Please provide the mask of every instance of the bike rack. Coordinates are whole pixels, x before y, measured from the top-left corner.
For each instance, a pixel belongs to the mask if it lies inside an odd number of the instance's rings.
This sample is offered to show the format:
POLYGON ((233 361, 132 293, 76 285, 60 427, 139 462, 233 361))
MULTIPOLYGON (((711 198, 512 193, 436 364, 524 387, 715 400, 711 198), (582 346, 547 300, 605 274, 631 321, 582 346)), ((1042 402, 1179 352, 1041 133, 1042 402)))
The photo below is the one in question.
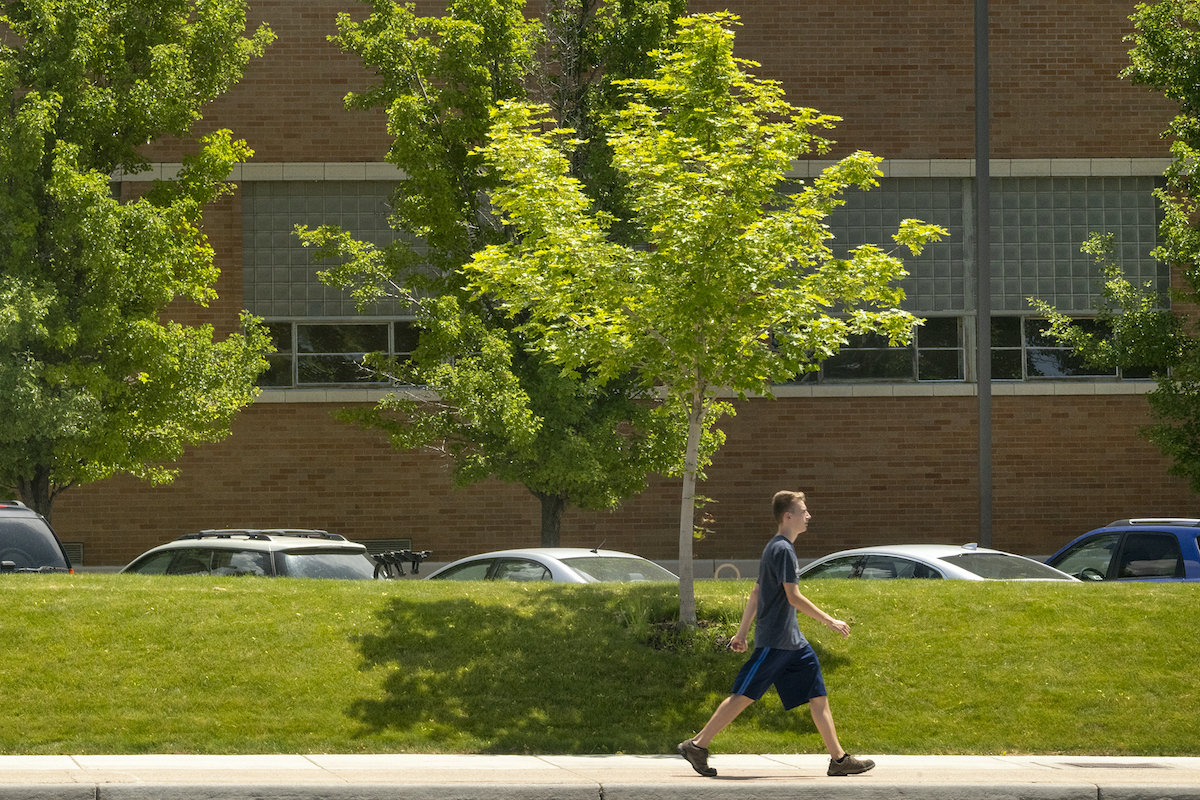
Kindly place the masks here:
POLYGON ((374 573, 375 578, 393 579, 405 575, 404 565, 409 564, 414 575, 418 573, 420 564, 432 555, 432 551, 395 550, 371 555, 376 562, 374 573))

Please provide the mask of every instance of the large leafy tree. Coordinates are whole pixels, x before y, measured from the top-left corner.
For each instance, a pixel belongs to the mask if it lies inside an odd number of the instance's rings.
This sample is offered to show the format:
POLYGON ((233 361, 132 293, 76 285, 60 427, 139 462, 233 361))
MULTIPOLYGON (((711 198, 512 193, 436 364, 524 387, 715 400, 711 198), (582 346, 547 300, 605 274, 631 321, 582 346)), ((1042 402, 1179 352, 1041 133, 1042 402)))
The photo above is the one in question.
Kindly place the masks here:
MULTIPOLYGON (((385 299, 413 307, 422 333, 418 350, 406 364, 371 363, 376 369, 436 393, 397 391, 373 408, 343 411, 342 419, 387 432, 395 447, 433 447, 453 458, 453 479, 460 486, 489 477, 524 485, 541 502, 541 544, 558 545, 565 507, 609 508, 644 488, 647 474, 661 463, 662 435, 648 406, 638 402, 639 387, 630 380, 601 381, 584 374, 566 375, 543 354, 529 346, 515 324, 487 297, 468 292, 461 269, 475 253, 509 235, 490 204, 498 179, 478 150, 487 141, 493 103, 540 93, 552 99, 559 114, 589 128, 613 103, 612 80, 647 73, 646 51, 661 43, 683 4, 677 0, 615 0, 602 6, 593 0, 564 0, 548 4, 545 23, 524 16, 524 0, 452 0, 442 17, 418 17, 410 6, 375 0, 370 17, 360 23, 341 15, 337 41, 376 73, 374 86, 346 98, 350 108, 384 108, 393 142, 386 159, 402 169, 406 178, 393 196, 391 223, 400 235, 390 247, 375 247, 334 226, 299 231, 303 241, 337 264, 321 273, 325 282, 351 290, 362 308, 385 299)), ((572 167, 598 205, 619 206, 621 193, 605 158, 590 155, 606 147, 599 137, 572 167)))
POLYGON ((202 105, 233 85, 252 56, 260 54, 273 35, 265 28, 245 37, 245 7, 236 0, 5 0, 0 17, 0 86, 8 99, 0 116, 0 361, 0 489, 17 492, 26 503, 49 516, 55 495, 69 486, 124 472, 153 480, 170 479, 169 463, 188 445, 226 436, 231 416, 252 399, 268 340, 247 321, 245 332, 215 342, 211 327, 177 325, 162 316, 175 297, 204 304, 214 296, 214 256, 200 228, 203 207, 226 191, 228 170, 251 153, 224 130, 206 138, 175 180, 158 182, 140 198, 121 201, 111 183, 114 172, 137 172, 148 164, 137 149, 160 135, 186 136, 202 105))
MULTIPOLYGON (((678 460, 683 480, 680 517, 681 621, 695 623, 691 568, 696 482, 720 436, 711 425, 731 409, 723 395, 770 394, 772 384, 788 381, 837 351, 852 333, 879 332, 893 341, 907 340, 917 319, 897 308, 904 294, 894 283, 905 274, 900 260, 874 246, 861 246, 844 258, 834 257, 824 221, 849 186, 866 188, 876 183, 878 159, 862 151, 835 163, 809 185, 790 186, 785 178, 793 159, 828 146, 813 130, 832 126, 833 118, 787 104, 777 83, 755 79, 732 53, 734 16, 721 14, 688 18, 659 59, 655 77, 624 82, 631 102, 608 120, 613 167, 628 181, 630 224, 639 238, 629 245, 610 235, 616 219, 594 210, 582 186, 568 175, 573 131, 551 128, 544 109, 510 102, 500 107, 486 155, 506 182, 493 197, 518 235, 477 255, 470 269, 479 290, 495 295, 546 353, 567 369, 585 369, 604 379, 633 374, 664 397, 659 411, 687 430, 686 445, 678 460)), ((909 220, 895 238, 915 251, 941 230, 909 220)))
MULTIPOLYGON (((1096 231, 1082 248, 1096 259, 1105 281, 1102 291, 1103 303, 1097 310, 1098 324, 1081 324, 1034 297, 1031 302, 1050 318, 1049 334, 1073 346, 1089 365, 1147 370, 1158 384, 1147 397, 1153 420, 1141 433, 1171 459, 1170 473, 1188 479, 1192 490, 1200 493, 1200 341, 1188 313, 1172 310, 1151 284, 1133 285, 1113 256, 1113 234, 1096 231)), ((1184 282, 1171 288, 1170 299, 1194 310, 1200 303, 1200 178, 1195 171, 1200 159, 1200 59, 1200 4, 1194 0, 1163 0, 1150 4, 1139 4, 1131 18, 1137 28, 1131 39, 1130 64, 1122 73, 1136 84, 1154 88, 1178 104, 1178 113, 1162 135, 1170 140, 1171 164, 1165 173, 1166 186, 1155 193, 1164 214, 1159 230, 1162 243, 1152 255, 1171 265, 1184 282)))

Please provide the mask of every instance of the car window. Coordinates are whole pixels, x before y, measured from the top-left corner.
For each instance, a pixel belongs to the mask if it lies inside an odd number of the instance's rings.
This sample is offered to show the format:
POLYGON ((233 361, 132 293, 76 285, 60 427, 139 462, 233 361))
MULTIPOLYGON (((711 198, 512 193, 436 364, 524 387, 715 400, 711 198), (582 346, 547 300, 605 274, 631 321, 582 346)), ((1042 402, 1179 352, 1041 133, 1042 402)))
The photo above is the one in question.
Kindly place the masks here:
POLYGON ((1169 578, 1184 577, 1183 559, 1177 539, 1173 534, 1161 533, 1145 533, 1136 532, 1127 534, 1121 549, 1116 575, 1118 579, 1169 578))
POLYGON ((6 515, 0 522, 0 561, 11 561, 16 569, 35 569, 46 567, 65 570, 67 565, 56 539, 46 524, 36 516, 20 517, 6 515))
POLYGON ((198 548, 187 548, 174 551, 174 558, 167 570, 166 574, 177 575, 207 575, 211 573, 211 550, 198 548))
POLYGON ((870 555, 864 561, 856 577, 872 579, 892 579, 897 577, 898 570, 897 559, 888 556, 870 555))
POLYGON ((533 581, 552 580, 552 575, 547 567, 537 562, 525 559, 500 559, 492 578, 498 580, 529 582, 533 581))
POLYGON ((472 561, 449 568, 433 577, 433 579, 458 580, 483 580, 487 578, 488 572, 495 559, 481 559, 472 561))
POLYGON ((1063 553, 1049 561, 1050 565, 1075 577, 1099 580, 1107 577, 1114 553, 1120 537, 1120 533, 1104 533, 1090 537, 1079 542, 1063 553))
POLYGON ((172 550, 158 552, 144 557, 130 565, 126 571, 139 574, 161 575, 166 574, 176 552, 172 550))
POLYGON ((363 552, 338 550, 307 550, 280 552, 276 554, 277 575, 292 577, 336 579, 374 579, 374 562, 363 552))
POLYGON ((943 557, 939 560, 953 564, 986 579, 1005 580, 1040 579, 1070 580, 1056 570, 1039 562, 1003 553, 990 553, 969 552, 956 555, 943 557))
POLYGON ((804 568, 801 573, 801 577, 805 579, 814 578, 844 578, 859 577, 860 571, 855 569, 856 565, 863 557, 859 555, 838 557, 814 566, 804 568))
POLYGON ((267 559, 267 553, 260 551, 217 550, 213 552, 212 573, 216 575, 248 575, 265 576, 269 574, 267 559))
POLYGON ((864 578, 930 578, 939 579, 943 576, 936 570, 929 566, 911 559, 888 555, 872 554, 867 557, 858 576, 864 578))
POLYGON ((565 558, 563 562, 575 570, 596 581, 603 582, 677 581, 678 579, 673 573, 650 561, 638 558, 628 558, 612 556, 597 556, 593 557, 565 558))

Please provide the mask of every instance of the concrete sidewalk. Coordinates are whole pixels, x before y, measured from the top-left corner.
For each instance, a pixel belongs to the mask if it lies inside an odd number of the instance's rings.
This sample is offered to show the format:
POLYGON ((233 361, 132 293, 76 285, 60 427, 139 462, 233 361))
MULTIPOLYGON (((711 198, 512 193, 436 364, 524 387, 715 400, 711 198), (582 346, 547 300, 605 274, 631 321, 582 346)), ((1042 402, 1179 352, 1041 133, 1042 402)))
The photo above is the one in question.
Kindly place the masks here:
POLYGON ((710 763, 720 771, 717 778, 701 778, 680 756, 552 756, 402 755, 260 755, 236 756, 154 755, 128 756, 0 756, 0 800, 385 800, 676 800, 796 800, 1086 800, 1200 800, 1200 758, 1157 758, 926 756, 872 756, 879 766, 862 776, 833 778, 825 776, 828 757, 817 755, 714 755, 710 763))

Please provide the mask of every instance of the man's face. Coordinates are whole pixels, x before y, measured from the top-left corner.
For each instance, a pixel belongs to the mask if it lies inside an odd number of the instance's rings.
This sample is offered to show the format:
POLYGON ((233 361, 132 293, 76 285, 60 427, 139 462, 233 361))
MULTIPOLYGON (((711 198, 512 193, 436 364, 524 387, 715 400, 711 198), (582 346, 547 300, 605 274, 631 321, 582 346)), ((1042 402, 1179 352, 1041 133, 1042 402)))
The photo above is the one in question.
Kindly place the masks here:
POLYGON ((799 534, 804 532, 807 528, 808 522, 811 518, 804 501, 797 501, 785 515, 785 521, 788 525, 789 529, 799 534))

